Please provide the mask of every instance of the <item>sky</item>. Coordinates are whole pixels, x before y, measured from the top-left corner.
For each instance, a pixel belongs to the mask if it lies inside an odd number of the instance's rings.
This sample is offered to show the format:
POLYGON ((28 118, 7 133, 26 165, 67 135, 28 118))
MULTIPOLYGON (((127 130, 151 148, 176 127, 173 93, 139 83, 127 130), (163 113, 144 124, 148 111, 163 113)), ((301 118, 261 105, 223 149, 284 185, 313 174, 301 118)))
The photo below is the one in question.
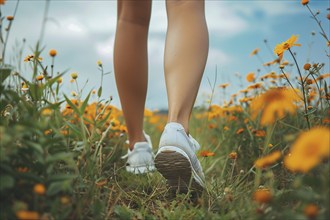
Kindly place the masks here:
MULTIPOLYGON (((195 106, 203 104, 211 92, 209 81, 218 85, 224 83, 230 83, 226 96, 217 87, 214 99, 214 104, 221 104, 224 100, 229 98, 229 94, 234 93, 242 86, 246 87, 245 77, 247 73, 260 71, 261 75, 273 70, 278 72, 278 67, 264 68, 260 63, 272 61, 275 57, 272 51, 276 45, 288 39, 292 34, 299 35, 298 43, 303 45, 293 49, 297 54, 298 61, 301 66, 307 61, 314 63, 325 63, 324 71, 329 72, 329 58, 325 55, 330 53, 325 41, 319 33, 319 29, 315 21, 311 18, 307 8, 301 5, 300 0, 257 0, 251 1, 245 0, 205 0, 205 6, 206 18, 208 26, 210 46, 208 58, 195 106), (248 55, 256 48, 260 49, 259 54, 262 62, 255 56, 251 57, 248 55), (269 48, 263 43, 266 38, 269 48), (238 75, 243 78, 239 81, 238 75), (313 30, 317 35, 312 35, 313 30)), ((76 89, 70 81, 70 73, 75 72, 79 74, 78 81, 81 87, 88 81, 83 93, 85 94, 92 89, 97 89, 100 85, 100 73, 97 67, 97 61, 101 60, 106 72, 112 72, 104 77, 102 97, 106 99, 112 95, 114 105, 120 107, 120 103, 116 87, 113 69, 113 47, 116 25, 116 1, 104 0, 89 1, 85 0, 52 0, 50 5, 43 43, 45 48, 42 56, 46 65, 51 63, 47 52, 51 49, 56 49, 58 54, 55 60, 55 72, 68 71, 63 80, 62 89, 66 94, 76 89)), ((165 6, 165 0, 154 0, 152 4, 152 11, 148 42, 149 70, 149 79, 146 107, 150 109, 167 109, 167 102, 163 61, 167 22, 165 6)), ((23 56, 31 54, 39 38, 41 29, 45 5, 45 0, 21 0, 19 4, 10 35, 7 48, 6 62, 15 65, 13 60, 22 44, 22 39, 26 40, 23 56)), ((330 6, 329 0, 311 0, 309 5, 313 11, 321 10, 318 17, 321 21, 324 29, 329 36, 329 21, 326 17, 330 6)), ((12 15, 17 1, 9 0, 1 8, 3 16, 12 15)), ((29 66, 25 64, 22 73, 27 78, 31 77, 29 66)), ((293 62, 289 55, 285 54, 284 59, 293 62)))

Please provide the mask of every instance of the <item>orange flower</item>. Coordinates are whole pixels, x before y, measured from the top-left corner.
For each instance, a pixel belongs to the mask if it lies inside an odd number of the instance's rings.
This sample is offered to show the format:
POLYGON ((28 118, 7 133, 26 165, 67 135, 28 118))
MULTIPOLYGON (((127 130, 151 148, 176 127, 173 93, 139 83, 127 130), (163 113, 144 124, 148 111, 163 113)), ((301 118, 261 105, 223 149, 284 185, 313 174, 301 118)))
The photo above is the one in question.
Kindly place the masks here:
POLYGON ((253 50, 250 54, 250 56, 253 56, 257 54, 260 50, 261 49, 257 48, 253 50))
POLYGON ((275 55, 276 53, 279 57, 281 61, 282 60, 284 51, 289 49, 293 46, 301 46, 301 44, 296 44, 295 42, 297 41, 298 37, 299 36, 292 35, 287 41, 283 42, 280 44, 276 45, 275 50, 274 48, 275 55))
POLYGON ((49 54, 51 57, 55 57, 57 55, 57 51, 55 49, 51 49, 49 52, 49 54))
POLYGON ((236 132, 236 134, 240 134, 244 132, 244 129, 243 128, 239 128, 236 132))
POLYGON ((29 168, 27 167, 18 167, 17 170, 19 172, 24 173, 28 172, 29 168))
POLYGON ((309 0, 301 0, 301 4, 303 5, 307 5, 309 2, 309 0))
POLYGON ((14 20, 14 17, 12 16, 7 16, 7 20, 10 21, 14 20))
POLYGON ((237 159, 237 153, 236 152, 232 152, 228 155, 229 157, 229 158, 234 160, 237 159))
POLYGON ((220 84, 219 87, 224 89, 229 86, 229 83, 223 83, 225 84, 220 84))
POLYGON ((260 124, 263 125, 268 125, 274 123, 275 119, 280 119, 284 117, 286 112, 293 114, 296 112, 297 106, 294 104, 300 100, 296 93, 290 89, 286 88, 275 88, 271 89, 257 97, 253 100, 250 106, 251 114, 252 114, 252 118, 256 118, 261 111, 262 113, 260 124))
POLYGON ((39 183, 40 184, 36 184, 33 189, 35 193, 40 195, 44 195, 46 191, 46 189, 44 185, 39 183))
POLYGON ((281 153, 280 151, 274 151, 274 152, 264 157, 260 158, 259 159, 255 161, 255 164, 254 162, 256 168, 265 168, 272 165, 273 164, 278 160, 280 159, 282 154, 281 153))
POLYGON ((306 64, 305 63, 303 67, 305 70, 309 70, 311 68, 311 64, 307 63, 306 64))
POLYGON ((253 132, 256 137, 265 137, 266 136, 266 132, 263 130, 254 130, 253 132))
POLYGON ((230 128, 226 126, 225 125, 223 129, 226 131, 230 130, 228 129, 230 128))
POLYGON ((317 206, 314 204, 309 204, 305 206, 304 211, 304 215, 306 216, 310 219, 315 219, 317 216, 319 212, 319 210, 318 206, 317 206))
POLYGON ((45 130, 44 133, 46 135, 48 135, 52 133, 52 129, 47 129, 49 130, 45 130))
POLYGON ((326 127, 315 127, 310 130, 299 135, 297 139, 293 144, 288 155, 284 159, 284 164, 289 171, 306 173, 320 163, 321 163, 323 159, 329 157, 330 143, 329 144, 330 136, 330 129, 326 127))
POLYGON ((212 123, 208 125, 208 127, 209 129, 213 129, 217 127, 217 125, 212 123))
POLYGON ((272 200, 272 195, 269 189, 263 188, 265 189, 259 189, 254 192, 253 196, 253 200, 261 204, 268 203, 272 200))
POLYGON ((4 5, 6 0, 0 0, 0 5, 4 5))
POLYGON ((246 80, 249 82, 254 82, 255 78, 255 74, 252 72, 250 73, 248 73, 246 77, 246 80))
POLYGON ((21 210, 17 212, 16 213, 16 217, 20 220, 36 220, 40 219, 39 213, 34 211, 31 211, 21 210))
POLYGON ((262 87, 262 83, 257 83, 253 84, 249 86, 248 85, 248 89, 258 89, 262 87))
POLYGON ((100 180, 95 182, 95 184, 97 187, 101 187, 107 183, 107 180, 106 179, 102 179, 100 180))
POLYGON ((204 157, 208 157, 213 156, 216 154, 214 152, 210 152, 210 151, 205 150, 200 152, 200 156, 204 157))

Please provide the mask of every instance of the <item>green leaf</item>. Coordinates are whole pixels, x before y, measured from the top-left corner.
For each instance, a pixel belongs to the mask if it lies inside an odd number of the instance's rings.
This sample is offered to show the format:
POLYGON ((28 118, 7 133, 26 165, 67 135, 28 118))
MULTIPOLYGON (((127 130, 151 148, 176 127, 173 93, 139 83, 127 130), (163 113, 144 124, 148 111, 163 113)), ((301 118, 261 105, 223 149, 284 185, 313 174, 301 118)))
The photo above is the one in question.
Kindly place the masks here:
POLYGON ((58 79, 64 75, 64 73, 62 73, 58 75, 57 76, 46 81, 48 82, 45 83, 45 87, 50 86, 51 86, 56 82, 57 82, 58 79))
POLYGON ((72 153, 60 152, 62 153, 58 153, 54 155, 49 155, 46 160, 46 163, 51 163, 62 160, 67 161, 65 160, 72 159, 73 156, 72 153))
POLYGON ((69 127, 70 128, 71 128, 74 133, 79 137, 82 135, 77 125, 75 125, 69 122, 66 122, 66 123, 69 127))
POLYGON ((51 183, 48 188, 46 193, 48 196, 52 196, 60 192, 65 191, 69 191, 71 190, 71 186, 70 185, 71 181, 57 181, 52 183, 51 183))
POLYGON ((98 97, 101 97, 102 93, 102 86, 100 86, 100 88, 98 90, 98 97))
POLYGON ((9 189, 13 187, 15 182, 15 179, 12 177, 8 175, 1 175, 0 178, 0 191, 2 191, 9 188, 9 189))
POLYGON ((75 112, 79 115, 81 115, 79 110, 77 106, 74 104, 72 102, 65 94, 64 97, 65 99, 69 105, 74 111, 75 112))
POLYGON ((12 70, 9 68, 0 68, 0 79, 1 85, 10 74, 12 70))
POLYGON ((47 182, 51 183, 56 182, 70 181, 77 177, 77 175, 71 174, 57 174, 53 175, 49 178, 47 182))
POLYGON ((88 103, 91 93, 90 91, 89 94, 88 94, 80 108, 81 116, 83 114, 88 103))

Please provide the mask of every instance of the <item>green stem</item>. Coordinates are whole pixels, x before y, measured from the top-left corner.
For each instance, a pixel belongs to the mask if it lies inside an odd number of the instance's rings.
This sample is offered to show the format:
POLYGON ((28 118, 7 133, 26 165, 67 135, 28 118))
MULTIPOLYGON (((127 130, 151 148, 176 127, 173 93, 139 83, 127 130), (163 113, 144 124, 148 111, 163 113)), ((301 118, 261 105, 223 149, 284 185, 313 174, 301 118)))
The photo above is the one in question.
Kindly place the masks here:
POLYGON ((322 34, 322 36, 328 41, 326 42, 330 42, 322 26, 321 27, 321 23, 317 18, 308 5, 308 3, 306 6, 312 15, 313 18, 317 23, 321 30, 322 34))
POLYGON ((309 130, 310 128, 310 123, 308 113, 307 103, 305 91, 305 85, 300 69, 296 59, 294 55, 290 49, 289 47, 288 50, 293 58, 297 68, 301 83, 303 95, 303 99, 305 111, 305 117, 307 122, 308 128, 309 130))
MULTIPOLYGON (((5 56, 6 48, 9 37, 10 32, 13 21, 13 20, 11 21, 10 21, 7 30, 8 28, 5 41, 2 43, 4 43, 4 47, 2 53, 2 62, 4 65, 5 61, 5 56)), ((14 20, 16 15, 16 14, 18 7, 20 1, 18 0, 16 4, 15 9, 13 14, 14 20)), ((1 15, 0 13, 0 17, 1 19, 1 15)), ((2 37, 1 38, 2 40, 2 37)))

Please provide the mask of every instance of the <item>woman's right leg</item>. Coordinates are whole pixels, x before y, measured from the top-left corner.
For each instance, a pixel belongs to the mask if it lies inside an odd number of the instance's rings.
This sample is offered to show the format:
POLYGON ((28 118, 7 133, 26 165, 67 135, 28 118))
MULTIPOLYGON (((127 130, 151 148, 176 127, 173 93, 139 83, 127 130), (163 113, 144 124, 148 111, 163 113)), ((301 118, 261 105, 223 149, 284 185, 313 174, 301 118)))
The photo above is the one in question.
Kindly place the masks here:
POLYGON ((147 43, 149 24, 151 12, 151 0, 130 1, 124 0, 118 0, 117 25, 114 49, 114 69, 117 87, 124 116, 128 132, 128 136, 130 144, 130 149, 132 150, 136 142, 146 141, 143 133, 143 119, 147 88, 148 68, 147 47, 147 43))

